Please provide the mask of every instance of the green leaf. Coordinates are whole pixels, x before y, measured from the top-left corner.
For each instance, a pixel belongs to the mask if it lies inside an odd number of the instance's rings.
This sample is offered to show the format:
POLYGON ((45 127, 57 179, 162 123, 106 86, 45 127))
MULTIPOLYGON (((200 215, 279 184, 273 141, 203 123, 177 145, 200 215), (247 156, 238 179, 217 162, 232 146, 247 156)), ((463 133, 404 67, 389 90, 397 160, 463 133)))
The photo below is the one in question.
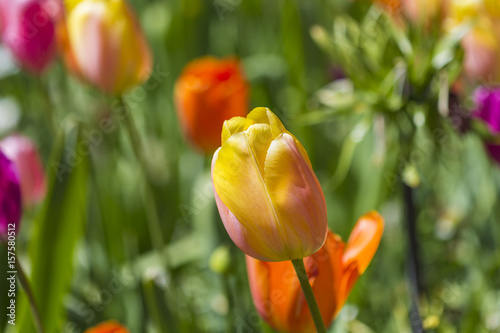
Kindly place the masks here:
MULTIPOLYGON (((35 221, 33 237, 29 245, 29 252, 31 264, 30 280, 35 298, 38 304, 44 329, 46 333, 59 332, 65 316, 64 305, 64 298, 70 287, 73 270, 73 259, 76 245, 83 233, 86 213, 87 191, 87 181, 89 170, 87 149, 83 150, 78 126, 70 126, 65 133, 60 136, 58 141, 55 145, 48 167, 49 179, 49 189, 45 202, 38 219, 35 221)), ((18 332, 26 333, 35 332, 32 317, 25 297, 23 297, 19 313, 18 332)))

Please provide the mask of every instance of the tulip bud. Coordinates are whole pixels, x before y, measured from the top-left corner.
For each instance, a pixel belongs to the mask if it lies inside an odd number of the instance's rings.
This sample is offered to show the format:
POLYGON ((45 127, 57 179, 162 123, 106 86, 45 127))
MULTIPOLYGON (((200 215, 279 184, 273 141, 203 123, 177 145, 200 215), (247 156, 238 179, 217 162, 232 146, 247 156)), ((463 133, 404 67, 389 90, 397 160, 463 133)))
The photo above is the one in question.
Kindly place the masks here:
POLYGON ((21 66, 30 71, 35 73, 39 73, 45 69, 48 64, 52 61, 55 55, 56 47, 55 24, 45 5, 43 0, 0 0, 0 28, 1 40, 11 51, 14 56, 21 66))
POLYGON ((0 141, 0 148, 5 154, 16 166, 19 174, 21 185, 21 190, 23 203, 26 207, 30 207, 44 200, 46 189, 46 178, 43 165, 36 146, 28 137, 17 134, 8 137, 0 141))
MULTIPOLYGON (((384 224, 383 219, 377 212, 371 212, 360 218, 354 228, 346 246, 339 236, 329 231, 325 244, 319 251, 304 259, 307 274, 316 300, 326 327, 328 327, 340 311, 357 279, 362 275, 371 261, 378 247, 383 232, 384 224)), ((315 326, 291 262, 265 262, 246 256, 247 268, 253 301, 261 317, 276 330, 291 333, 315 332, 315 326)))
POLYGON ((129 331, 123 326, 117 322, 113 321, 107 321, 91 328, 86 330, 85 333, 129 333, 129 331))
POLYGON ((300 259, 316 252, 324 243, 327 232, 327 216, 325 199, 320 185, 314 173, 306 151, 297 139, 285 129, 280 120, 267 108, 256 108, 246 118, 235 117, 224 123, 222 133, 222 147, 215 152, 212 163, 212 178, 217 206, 224 225, 233 242, 245 253, 255 258, 266 261, 280 261, 300 259))
POLYGON ((74 63, 70 66, 70 70, 78 71, 74 74, 83 78, 107 93, 120 94, 143 82, 149 77, 152 59, 148 44, 133 11, 124 0, 83 0, 67 8, 68 12, 66 20, 67 28, 67 41, 66 52, 72 52, 65 55, 65 59, 71 59, 74 63))
POLYGON ((210 57, 203 57, 188 64, 182 72, 175 85, 175 103, 180 123, 187 138, 202 151, 211 153, 220 146, 220 134, 224 121, 237 116, 243 117, 247 114, 248 94, 248 85, 245 80, 238 61, 232 58, 220 60, 210 57))
POLYGON ((0 149, 0 208, 1 206, 0 215, 0 241, 4 240, 7 238, 9 230, 12 230, 11 226, 13 223, 15 233, 17 233, 22 211, 21 202, 21 192, 17 170, 13 164, 0 149))

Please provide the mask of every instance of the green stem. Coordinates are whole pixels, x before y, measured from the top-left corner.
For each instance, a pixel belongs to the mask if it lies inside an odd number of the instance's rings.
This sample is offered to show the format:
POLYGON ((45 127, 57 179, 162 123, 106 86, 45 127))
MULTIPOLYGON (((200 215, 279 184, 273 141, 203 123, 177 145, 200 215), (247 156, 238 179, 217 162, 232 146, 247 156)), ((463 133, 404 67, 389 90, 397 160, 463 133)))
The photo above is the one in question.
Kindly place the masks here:
POLYGON ((40 87, 41 93, 45 107, 43 108, 50 128, 51 133, 55 136, 57 134, 56 129, 57 129, 55 117, 54 112, 54 106, 50 97, 50 93, 47 87, 41 78, 38 78, 38 83, 40 87))
POLYGON ((157 251, 165 265, 168 274, 170 274, 169 261, 165 252, 165 243, 162 235, 162 231, 158 214, 154 192, 154 190, 147 176, 147 164, 146 159, 143 153, 143 147, 139 133, 136 127, 131 114, 122 98, 118 98, 122 108, 126 111, 124 119, 126 127, 132 146, 135 156, 140 164, 142 170, 146 179, 145 200, 144 199, 146 217, 147 217, 148 226, 153 245, 157 251))
POLYGON ((304 264, 303 259, 296 259, 291 261, 295 270, 301 286, 309 308, 311 314, 315 324, 318 333, 326 333, 326 328, 324 323, 312 289, 310 284, 306 270, 304 264))
POLYGON ((36 329, 38 333, 44 333, 43 328, 39 310, 36 303, 30 284, 21 266, 16 259, 15 266, 16 264, 17 275, 18 279, 28 298, 36 329))
POLYGON ((234 331, 235 326, 234 321, 234 305, 235 307, 234 301, 232 295, 230 283, 228 274, 225 273, 221 275, 223 287, 225 292, 228 303, 228 311, 226 315, 226 332, 230 332, 234 331))

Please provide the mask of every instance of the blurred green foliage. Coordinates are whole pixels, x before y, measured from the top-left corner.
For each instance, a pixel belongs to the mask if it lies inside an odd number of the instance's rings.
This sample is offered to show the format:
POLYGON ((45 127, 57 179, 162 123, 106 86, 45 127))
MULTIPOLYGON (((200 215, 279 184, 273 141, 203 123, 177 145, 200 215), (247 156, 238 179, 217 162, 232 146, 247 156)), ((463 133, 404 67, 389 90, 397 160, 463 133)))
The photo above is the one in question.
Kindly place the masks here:
MULTIPOLYGON (((380 11, 363 2, 276 0, 209 0, 132 1, 154 51, 155 65, 149 83, 130 92, 124 99, 142 137, 147 164, 145 180, 119 118, 124 116, 114 100, 69 76, 59 62, 38 80, 20 71, 0 78, 0 98, 14 98, 23 113, 17 130, 31 136, 39 144, 51 183, 48 197, 42 206, 25 214, 17 249, 20 262, 27 266, 48 332, 80 332, 104 320, 116 319, 135 332, 273 332, 259 318, 250 298, 243 253, 229 240, 215 208, 209 172, 210 158, 193 150, 182 137, 172 100, 173 83, 186 63, 205 54, 240 57, 253 90, 250 108, 267 105, 304 144, 326 195, 330 228, 345 238, 359 216, 372 209, 379 209, 386 220, 386 229, 379 250, 365 275, 361 277, 330 332, 410 332, 410 294, 406 273, 407 241, 400 184, 403 174, 420 184, 415 190, 424 293, 420 300, 422 319, 428 332, 500 332, 500 199, 500 173, 486 158, 479 139, 471 135, 461 136, 441 117, 437 124, 430 121, 438 105, 415 105, 408 99, 400 79, 403 72, 417 85, 412 92, 425 94, 423 87, 439 90, 439 74, 442 67, 450 78, 459 71, 460 49, 446 39, 435 49, 416 37, 400 35, 380 11), (161 256, 153 248, 144 209, 145 182, 152 183, 164 240, 168 243, 161 256), (230 248, 229 270, 223 275, 210 270, 210 256, 220 244, 230 248), (90 154, 75 153, 80 142, 95 142, 90 154), (442 50, 452 50, 454 57, 445 63, 436 60, 442 50), (353 80, 331 83, 339 68, 353 80), (399 130, 411 127, 411 144, 404 143, 399 130), (45 112, 52 111, 58 133, 51 131, 45 112), (420 69, 435 66, 431 72, 420 69), (168 259, 168 271, 162 262, 168 259)), ((25 298, 19 297, 18 324, 6 332, 34 332, 25 298)), ((0 270, 1 290, 6 290, 5 269, 0 270)), ((0 328, 7 318, 0 317, 0 328)))

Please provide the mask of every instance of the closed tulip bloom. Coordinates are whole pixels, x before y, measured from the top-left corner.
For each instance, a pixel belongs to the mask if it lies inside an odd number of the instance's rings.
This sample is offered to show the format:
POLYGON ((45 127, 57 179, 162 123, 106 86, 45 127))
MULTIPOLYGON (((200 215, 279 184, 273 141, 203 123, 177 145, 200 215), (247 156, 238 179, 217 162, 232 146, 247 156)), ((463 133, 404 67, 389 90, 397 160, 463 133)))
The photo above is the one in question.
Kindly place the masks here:
POLYGON ((16 166, 19 174, 21 185, 21 190, 23 203, 26 207, 30 207, 40 202, 44 199, 46 191, 46 178, 43 165, 36 146, 28 137, 18 134, 14 134, 0 141, 0 148, 5 154, 16 166))
POLYGON ((255 108, 246 118, 236 117, 224 123, 222 131, 222 146, 214 154, 212 165, 212 178, 217 206, 224 225, 233 242, 245 253, 255 258, 266 261, 280 261, 300 259, 313 254, 323 245, 327 232, 327 217, 325 199, 320 185, 314 173, 306 151, 297 139, 285 129, 280 120, 267 108, 255 108))
POLYGON ((2 41, 10 50, 20 65, 24 68, 35 73, 39 73, 44 70, 49 63, 54 59, 56 48, 55 23, 43 1, 41 0, 0 0, 0 32, 2 41))
POLYGON ((85 331, 85 333, 129 333, 129 331, 123 326, 117 322, 113 321, 107 321, 85 331))
MULTIPOLYGON (((318 252, 304 259, 307 275, 326 327, 328 327, 340 311, 357 279, 362 275, 371 261, 378 247, 384 228, 383 218, 376 212, 370 212, 359 219, 350 236, 346 245, 339 236, 329 231, 325 244, 318 252)), ((265 262, 246 256, 250 287, 254 303, 261 317, 274 328, 279 331, 293 333, 303 333, 316 332, 312 318, 307 308, 306 301, 302 292, 291 262, 265 262)))
POLYGON ((66 52, 72 52, 68 55, 64 55, 66 59, 71 59, 72 63, 70 69, 76 70, 76 74, 107 93, 118 95, 143 82, 149 77, 152 62, 150 50, 147 42, 133 11, 124 0, 83 0, 75 4, 71 3, 67 8, 66 26, 67 30, 66 52))
POLYGON ((0 228, 0 241, 5 240, 8 235, 9 225, 14 224, 16 234, 18 232, 22 209, 21 200, 21 192, 17 170, 14 164, 6 156, 0 149, 0 228))
POLYGON ((237 116, 246 116, 248 108, 248 86, 241 69, 240 64, 235 58, 219 59, 211 57, 203 57, 188 64, 182 72, 175 85, 175 103, 178 115, 183 131, 190 142, 202 151, 212 153, 220 146, 220 134, 224 121, 237 116))

